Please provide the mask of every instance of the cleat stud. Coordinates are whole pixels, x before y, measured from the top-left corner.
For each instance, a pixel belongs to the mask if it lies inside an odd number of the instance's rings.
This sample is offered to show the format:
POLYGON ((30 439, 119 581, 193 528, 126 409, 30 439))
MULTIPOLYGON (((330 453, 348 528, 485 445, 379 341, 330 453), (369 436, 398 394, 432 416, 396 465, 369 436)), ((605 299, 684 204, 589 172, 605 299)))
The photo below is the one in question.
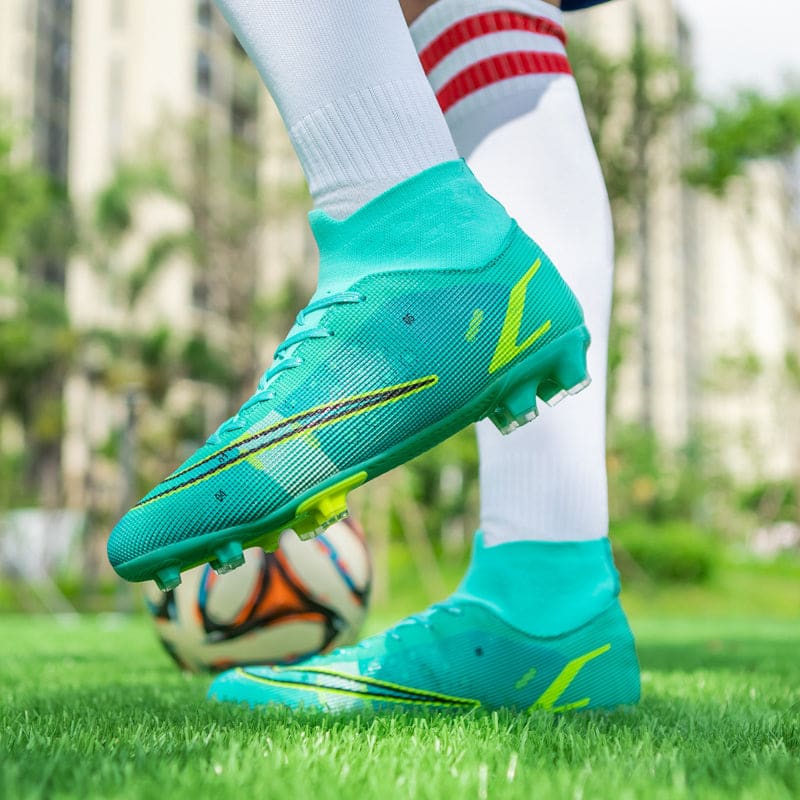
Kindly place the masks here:
POLYGON ((567 389, 567 394, 571 396, 577 395, 591 384, 591 377, 587 375, 583 380, 567 389))
POLYGON ((525 415, 525 423, 534 421, 539 415, 538 409, 535 407, 525 415))
POLYGON ((241 543, 235 541, 231 541, 218 548, 215 552, 215 557, 210 563, 212 568, 219 574, 224 574, 232 571, 241 566, 246 562, 241 543))
POLYGON ((504 434, 509 434, 521 426, 535 419, 538 415, 536 400, 537 396, 538 380, 528 380, 517 384, 506 391, 493 411, 488 416, 495 426, 504 434))
POLYGON ((549 407, 554 407, 560 403, 568 396, 568 392, 565 390, 560 390, 555 394, 551 397, 545 401, 549 407))
POLYGON ((334 485, 301 503, 296 512, 296 517, 292 524, 293 529, 300 539, 306 540, 315 537, 332 525, 348 516, 347 499, 347 492, 364 482, 367 474, 362 472, 334 485))
POLYGON ((168 567, 159 571, 154 578, 156 584, 162 592, 167 592, 176 589, 181 583, 181 577, 180 570, 176 567, 168 567))
POLYGON ((549 383, 555 385, 559 391, 564 391, 570 395, 576 394, 588 385, 590 381, 587 370, 586 359, 586 352, 584 347, 565 355, 560 362, 556 364, 549 383))

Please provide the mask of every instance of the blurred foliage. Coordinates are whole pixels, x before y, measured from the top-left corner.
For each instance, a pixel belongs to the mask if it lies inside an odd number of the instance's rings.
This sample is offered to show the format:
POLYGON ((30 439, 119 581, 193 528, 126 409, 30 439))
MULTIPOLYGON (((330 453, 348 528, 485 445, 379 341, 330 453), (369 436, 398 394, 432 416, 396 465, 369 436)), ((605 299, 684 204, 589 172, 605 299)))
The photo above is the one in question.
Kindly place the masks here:
POLYGON ((0 416, 12 421, 21 432, 22 442, 19 479, 13 482, 20 489, 9 499, 12 506, 34 494, 43 505, 56 506, 60 499, 60 449, 63 430, 62 409, 63 382, 76 348, 76 337, 70 326, 63 294, 64 265, 75 242, 75 220, 64 188, 39 170, 15 156, 11 131, 0 122, 0 263, 4 258, 11 269, 0 269, 0 416))
POLYGON ((150 194, 174 195, 173 185, 167 170, 160 164, 150 162, 143 164, 130 165, 124 164, 119 166, 108 185, 96 197, 93 228, 109 240, 118 241, 125 233, 129 232, 134 223, 133 203, 137 197, 150 194))
MULTIPOLYGON (((409 462, 405 468, 409 474, 411 496, 421 509, 428 539, 438 547, 445 539, 445 547, 452 549, 463 549, 477 523, 478 515, 478 454, 476 437, 473 429, 469 428, 460 432, 443 444, 409 462)), ((395 518, 393 534, 397 539, 402 536, 402 519, 395 518)))
POLYGON ((743 175, 748 162, 760 158, 781 158, 791 156, 800 145, 800 92, 791 92, 781 97, 770 97, 753 90, 739 92, 732 103, 713 105, 710 110, 710 120, 698 131, 698 140, 703 149, 703 159, 687 170, 687 177, 694 185, 705 188, 719 195, 724 192, 732 178, 743 175))
POLYGON ((760 525, 783 521, 790 521, 800 523, 800 504, 798 500, 798 487, 796 483, 786 480, 762 481, 739 489, 737 493, 741 510, 755 514, 760 525))
POLYGON ((637 521, 613 524, 611 534, 617 566, 624 580, 670 583, 705 583, 712 577, 722 562, 723 549, 719 540, 714 533, 682 520, 673 520, 656 524, 647 524, 637 521))
POLYGON ((674 519, 699 522, 705 525, 714 524, 716 509, 732 489, 732 480, 721 467, 717 459, 713 441, 697 431, 684 446, 676 449, 668 448, 650 431, 638 425, 615 423, 610 426, 608 448, 609 501, 612 520, 637 520, 641 522, 658 523, 674 519))
POLYGON ((649 191, 651 179, 646 161, 651 146, 696 100, 693 73, 679 62, 674 54, 651 47, 638 28, 632 49, 618 56, 610 54, 593 43, 574 34, 569 37, 568 50, 571 65, 580 93, 588 124, 603 171, 613 212, 617 250, 628 248, 633 231, 631 225, 642 192, 649 191))

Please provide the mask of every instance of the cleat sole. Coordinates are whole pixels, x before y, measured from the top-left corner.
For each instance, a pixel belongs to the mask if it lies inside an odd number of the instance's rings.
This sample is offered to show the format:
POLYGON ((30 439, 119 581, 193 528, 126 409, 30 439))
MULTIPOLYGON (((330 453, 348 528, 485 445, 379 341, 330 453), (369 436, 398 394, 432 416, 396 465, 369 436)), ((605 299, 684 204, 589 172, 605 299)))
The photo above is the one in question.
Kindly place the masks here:
POLYGON ((586 354, 589 342, 588 335, 581 336, 572 331, 545 348, 544 358, 539 359, 533 358, 506 385, 496 405, 487 416, 503 434, 508 434, 538 417, 537 397, 550 406, 555 406, 569 396, 576 394, 590 384, 586 363, 586 354))

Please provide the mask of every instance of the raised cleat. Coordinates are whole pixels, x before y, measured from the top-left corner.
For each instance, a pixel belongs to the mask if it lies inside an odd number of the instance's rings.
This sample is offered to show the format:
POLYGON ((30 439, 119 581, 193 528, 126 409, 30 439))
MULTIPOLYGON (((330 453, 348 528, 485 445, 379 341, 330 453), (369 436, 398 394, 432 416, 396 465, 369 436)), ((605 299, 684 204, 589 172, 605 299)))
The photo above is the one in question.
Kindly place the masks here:
POLYGON ((249 667, 228 671, 216 679, 208 692, 211 699, 256 707, 273 706, 330 713, 376 711, 469 711, 477 708, 556 713, 633 704, 639 700, 639 667, 632 635, 617 598, 619 586, 606 540, 568 544, 565 550, 547 543, 522 542, 485 549, 478 537, 470 573, 453 596, 354 646, 287 667, 249 667))
POLYGON ((232 571, 245 563, 245 558, 242 546, 239 542, 231 541, 221 546, 215 550, 214 558, 210 562, 210 566, 219 574, 224 574, 232 571))
POLYGON ((575 372, 573 386, 585 377, 585 353, 589 340, 580 306, 545 254, 482 189, 462 161, 438 165, 384 193, 342 222, 312 211, 311 224, 320 249, 320 286, 277 352, 254 395, 189 459, 130 510, 112 531, 108 545, 109 560, 126 580, 147 581, 168 567, 182 569, 211 559, 223 568, 236 566, 238 555, 220 557, 220 548, 235 540, 244 549, 257 543, 272 550, 283 530, 293 528, 302 536, 314 535, 346 514, 346 494, 356 486, 416 456, 486 415, 507 432, 535 418, 542 383, 575 372))
POLYGON ((498 406, 487 416, 490 420, 498 429, 502 434, 507 435, 516 430, 523 425, 535 419, 538 415, 538 410, 536 406, 534 397, 533 404, 517 414, 506 406, 498 406))
POLYGON ((572 386, 566 390, 569 396, 574 396, 578 394, 588 387, 591 383, 591 377, 587 375, 583 380, 572 386))
MULTIPOLYGON (((542 398, 547 405, 551 407, 555 407, 559 404, 570 395, 568 393, 566 390, 561 389, 556 391, 556 393, 546 398, 542 398)), ((543 391, 544 392, 548 391, 545 388, 543 391)))
POLYGON ((366 473, 361 472, 322 491, 300 504, 297 509, 293 527, 294 531, 301 539, 306 540, 321 534, 329 527, 348 516, 348 512, 346 494, 351 490, 361 485, 367 478, 366 473))
POLYGON ((154 576, 154 580, 159 589, 164 592, 170 591, 178 587, 181 583, 181 571, 176 567, 167 567, 158 571, 154 576))

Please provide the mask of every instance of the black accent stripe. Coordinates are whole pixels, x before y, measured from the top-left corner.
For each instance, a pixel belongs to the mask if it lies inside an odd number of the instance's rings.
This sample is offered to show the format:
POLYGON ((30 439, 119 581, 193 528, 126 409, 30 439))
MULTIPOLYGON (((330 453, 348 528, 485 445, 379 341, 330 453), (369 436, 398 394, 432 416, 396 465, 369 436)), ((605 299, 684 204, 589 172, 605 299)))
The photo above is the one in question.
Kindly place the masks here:
POLYGON ((195 464, 172 473, 168 479, 173 479, 192 471, 208 462, 216 459, 220 456, 282 428, 302 421, 310 417, 345 406, 349 406, 360 401, 372 400, 371 394, 366 396, 345 398, 324 406, 318 406, 282 420, 245 438, 223 448, 202 459, 195 464))
MULTIPOLYGON (((358 413, 426 387, 436 382, 435 377, 430 376, 414 384, 408 384, 363 398, 352 399, 346 402, 342 401, 305 413, 306 416, 312 413, 322 417, 298 428, 295 422, 304 415, 298 415, 251 437, 254 439, 280 428, 291 424, 291 429, 256 447, 238 454, 232 458, 214 466, 210 469, 183 482, 165 489, 152 497, 144 498, 132 508, 148 504, 164 496, 178 491, 200 482, 229 467, 249 457, 279 444, 289 438, 312 431, 323 424, 328 424, 352 413, 355 405, 358 413), (333 414, 327 413, 333 408, 337 412, 333 414), (364 407, 357 407, 364 400, 364 407)), ((222 450, 205 460, 214 459, 226 450, 222 450)))
MULTIPOLYGON (((250 673, 246 668, 241 671, 251 680, 267 682, 276 685, 283 685, 310 691, 323 691, 328 690, 347 695, 374 700, 397 700, 432 705, 474 708, 478 704, 472 701, 420 694, 411 691, 391 690, 373 691, 375 684, 365 683, 358 677, 340 676, 343 681, 351 680, 355 683, 361 682, 366 687, 372 687, 365 690, 350 689, 340 686, 307 683, 302 681, 273 676, 266 678, 250 673)), ((298 672, 290 667, 284 669, 298 672)))

